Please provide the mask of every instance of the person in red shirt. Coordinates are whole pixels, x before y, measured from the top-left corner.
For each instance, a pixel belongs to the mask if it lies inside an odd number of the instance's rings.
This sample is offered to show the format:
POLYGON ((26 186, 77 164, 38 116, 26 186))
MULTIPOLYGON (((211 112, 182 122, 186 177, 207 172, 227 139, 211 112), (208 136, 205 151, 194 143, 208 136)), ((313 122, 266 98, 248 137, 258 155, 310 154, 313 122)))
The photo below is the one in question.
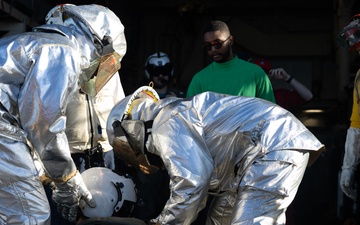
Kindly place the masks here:
POLYGON ((309 101, 314 97, 311 91, 301 83, 292 76, 287 73, 283 68, 272 69, 269 61, 263 59, 259 59, 254 61, 254 63, 260 66, 268 75, 271 79, 275 79, 282 80, 286 82, 291 86, 287 89, 283 88, 274 89, 274 92, 276 103, 286 109, 289 110, 295 109, 296 107, 300 106, 309 101))

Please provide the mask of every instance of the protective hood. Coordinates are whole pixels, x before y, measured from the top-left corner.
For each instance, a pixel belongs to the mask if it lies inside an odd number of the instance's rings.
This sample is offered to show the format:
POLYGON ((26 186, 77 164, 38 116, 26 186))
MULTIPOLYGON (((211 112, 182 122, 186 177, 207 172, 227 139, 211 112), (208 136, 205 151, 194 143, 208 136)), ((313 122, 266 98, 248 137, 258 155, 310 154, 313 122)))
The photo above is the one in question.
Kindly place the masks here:
POLYGON ((85 5, 79 6, 68 4, 63 4, 55 7, 46 15, 46 24, 58 24, 70 27, 76 27, 83 30, 89 41, 94 46, 91 50, 85 54, 83 54, 84 60, 82 67, 82 73, 79 77, 79 84, 82 90, 88 95, 95 96, 101 89, 120 68, 120 63, 126 52, 127 46, 124 31, 124 27, 119 19, 112 11, 105 7, 98 5, 85 5))
POLYGON ((142 116, 143 111, 148 110, 153 104, 159 100, 159 96, 153 88, 148 86, 143 86, 138 89, 130 96, 128 96, 119 102, 113 109, 109 116, 107 124, 107 130, 109 142, 113 147, 117 157, 125 161, 136 168, 147 174, 155 173, 159 168, 151 164, 147 154, 145 144, 152 128, 152 120, 143 121, 142 116))

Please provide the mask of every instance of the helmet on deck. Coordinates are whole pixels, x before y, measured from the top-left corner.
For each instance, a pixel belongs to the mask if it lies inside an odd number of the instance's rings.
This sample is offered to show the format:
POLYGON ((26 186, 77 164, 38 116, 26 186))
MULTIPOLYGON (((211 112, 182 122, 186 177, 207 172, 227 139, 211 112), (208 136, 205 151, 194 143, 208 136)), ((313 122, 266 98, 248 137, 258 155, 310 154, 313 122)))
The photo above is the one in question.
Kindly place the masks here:
POLYGON ((135 204, 137 200, 135 185, 131 179, 117 174, 111 170, 107 168, 103 167, 94 167, 84 171, 81 175, 86 186, 92 195, 96 203, 96 207, 92 208, 86 204, 82 199, 80 202, 80 208, 84 216, 91 218, 98 217, 108 217, 115 216, 128 217, 132 212, 135 204))

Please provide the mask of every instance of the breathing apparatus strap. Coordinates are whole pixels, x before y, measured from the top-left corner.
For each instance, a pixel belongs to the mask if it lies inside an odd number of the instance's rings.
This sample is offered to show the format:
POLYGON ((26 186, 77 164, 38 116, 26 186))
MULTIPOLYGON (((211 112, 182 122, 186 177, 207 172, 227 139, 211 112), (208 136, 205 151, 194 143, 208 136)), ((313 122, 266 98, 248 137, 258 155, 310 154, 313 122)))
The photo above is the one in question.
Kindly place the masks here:
POLYGON ((152 132, 152 130, 153 120, 149 120, 144 122, 145 129, 144 146, 144 155, 147 162, 149 166, 151 166, 160 170, 164 169, 164 165, 162 161, 159 156, 153 154, 148 152, 146 146, 145 146, 148 139, 152 132))
MULTIPOLYGON (((149 121, 145 121, 144 123, 145 129, 145 133, 144 144, 145 146, 146 141, 147 143, 148 138, 151 134, 152 130, 153 120, 147 120, 149 121)), ((146 148, 144 148, 145 150, 146 152, 146 148)))
POLYGON ((113 122, 112 126, 114 131, 114 135, 118 137, 125 136, 126 136, 125 133, 124 129, 122 128, 121 123, 119 120, 117 120, 113 122))
POLYGON ((102 46, 102 50, 101 55, 105 55, 115 52, 114 48, 113 47, 113 41, 111 37, 109 36, 103 36, 105 37, 101 40, 102 46))

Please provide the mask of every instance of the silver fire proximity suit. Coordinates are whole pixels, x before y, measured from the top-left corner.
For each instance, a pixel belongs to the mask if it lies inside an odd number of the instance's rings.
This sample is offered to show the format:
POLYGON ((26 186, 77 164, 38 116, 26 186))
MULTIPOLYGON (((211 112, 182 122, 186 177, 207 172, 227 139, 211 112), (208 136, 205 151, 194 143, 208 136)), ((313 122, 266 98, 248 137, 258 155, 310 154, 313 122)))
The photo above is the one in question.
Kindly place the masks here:
POLYGON ((118 17, 107 8, 97 5, 76 6, 72 5, 61 5, 52 11, 51 19, 55 19, 53 23, 34 28, 33 31, 0 39, 0 167, 1 171, 0 186, 0 224, 50 224, 50 210, 49 205, 31 155, 35 153, 42 163, 46 177, 54 182, 53 198, 62 214, 66 219, 75 220, 78 202, 82 198, 94 208, 94 203, 90 193, 85 186, 70 156, 68 141, 65 134, 66 122, 65 112, 68 100, 74 91, 78 91, 80 86, 84 92, 95 95, 120 67, 120 61, 126 50, 126 44, 124 34, 124 29, 118 17))
POLYGON ((215 198, 210 208, 207 224, 285 224, 285 211, 295 196, 309 160, 310 153, 318 153, 324 146, 299 120, 286 110, 270 102, 256 98, 232 96, 208 92, 184 99, 173 97, 159 100, 154 90, 149 87, 143 87, 132 95, 125 98, 114 107, 109 116, 107 126, 108 136, 117 156, 145 173, 165 167, 170 176, 170 196, 162 212, 153 222, 159 224, 189 224, 196 219, 197 214, 204 206, 208 194, 214 194, 215 198), (164 165, 156 164, 155 156, 160 158, 164 165))

